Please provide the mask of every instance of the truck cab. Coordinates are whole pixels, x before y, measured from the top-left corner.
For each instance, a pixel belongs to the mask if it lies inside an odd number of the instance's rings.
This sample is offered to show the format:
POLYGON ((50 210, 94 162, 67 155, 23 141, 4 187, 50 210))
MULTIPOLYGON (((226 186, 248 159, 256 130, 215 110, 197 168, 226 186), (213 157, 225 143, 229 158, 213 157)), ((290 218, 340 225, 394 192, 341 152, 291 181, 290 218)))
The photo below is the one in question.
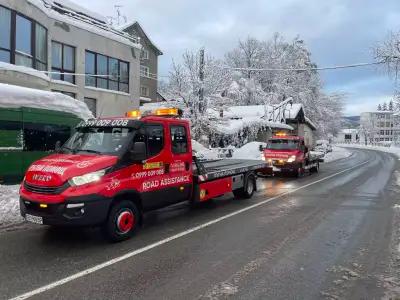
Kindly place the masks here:
POLYGON ((305 144, 303 137, 286 135, 282 134, 282 135, 273 136, 268 142, 266 147, 262 149, 262 159, 266 161, 269 165, 268 174, 273 174, 276 172, 282 172, 294 174, 300 176, 309 164, 310 160, 310 155, 308 147, 305 144))
POLYGON ((250 161, 228 161, 221 160, 202 163, 193 160, 189 121, 179 118, 179 109, 163 109, 141 118, 138 111, 131 112, 124 118, 94 119, 82 122, 77 126, 75 134, 55 153, 33 163, 28 169, 20 188, 20 205, 21 215, 28 221, 45 225, 62 226, 94 226, 101 225, 108 238, 113 241, 119 241, 131 237, 142 220, 142 213, 185 201, 201 202, 230 192, 249 199, 256 189, 256 170, 266 167, 265 163, 250 161))

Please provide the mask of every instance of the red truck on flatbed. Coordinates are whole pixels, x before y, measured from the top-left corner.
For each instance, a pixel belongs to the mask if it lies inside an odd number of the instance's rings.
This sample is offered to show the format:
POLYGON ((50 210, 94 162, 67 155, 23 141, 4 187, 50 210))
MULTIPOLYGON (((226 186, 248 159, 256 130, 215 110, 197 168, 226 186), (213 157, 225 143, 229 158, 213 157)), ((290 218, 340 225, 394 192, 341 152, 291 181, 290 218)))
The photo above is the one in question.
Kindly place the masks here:
POLYGON ((303 175, 306 171, 315 172, 319 171, 320 164, 323 160, 321 156, 313 153, 310 150, 305 144, 303 137, 284 134, 280 134, 272 137, 268 142, 266 148, 260 147, 262 159, 268 163, 268 167, 263 174, 273 175, 278 172, 281 173, 286 173, 293 174, 298 177, 303 175))
POLYGON ((227 193, 233 192, 236 197, 251 198, 256 188, 256 173, 266 168, 267 164, 263 161, 226 159, 209 161, 200 161, 193 157, 189 121, 178 118, 178 109, 164 109, 155 111, 152 115, 141 117, 138 112, 132 112, 126 118, 94 119, 83 122, 77 126, 76 133, 61 147, 55 153, 32 164, 27 171, 20 189, 20 205, 21 215, 29 222, 57 226, 101 226, 109 239, 116 241, 124 240, 132 236, 142 221, 143 213, 185 201, 194 203, 203 202, 227 193))

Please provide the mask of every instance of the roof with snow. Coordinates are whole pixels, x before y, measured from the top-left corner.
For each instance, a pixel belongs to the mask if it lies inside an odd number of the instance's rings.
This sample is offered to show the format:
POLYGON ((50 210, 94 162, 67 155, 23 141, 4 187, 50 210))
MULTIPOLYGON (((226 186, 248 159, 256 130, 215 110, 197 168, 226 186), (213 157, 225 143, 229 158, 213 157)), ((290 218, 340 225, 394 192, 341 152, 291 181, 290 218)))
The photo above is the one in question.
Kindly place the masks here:
POLYGON ((26 0, 31 4, 38 8, 48 16, 53 19, 76 27, 90 32, 113 40, 127 45, 132 47, 141 48, 138 38, 127 33, 116 29, 108 25, 106 18, 79 5, 69 0, 26 0))
POLYGON ((353 129, 349 128, 351 129, 343 129, 340 131, 344 134, 355 134, 359 132, 359 130, 357 129, 353 129))
POLYGON ((133 21, 118 27, 119 30, 130 33, 130 29, 133 29, 138 35, 142 35, 154 49, 157 53, 159 55, 163 55, 163 53, 150 38, 148 34, 145 32, 143 28, 138 21, 133 21))
POLYGON ((65 112, 73 114, 82 119, 89 119, 94 117, 84 102, 75 99, 64 94, 45 91, 0 83, 0 107, 7 108, 18 108, 25 107, 43 109, 65 112))

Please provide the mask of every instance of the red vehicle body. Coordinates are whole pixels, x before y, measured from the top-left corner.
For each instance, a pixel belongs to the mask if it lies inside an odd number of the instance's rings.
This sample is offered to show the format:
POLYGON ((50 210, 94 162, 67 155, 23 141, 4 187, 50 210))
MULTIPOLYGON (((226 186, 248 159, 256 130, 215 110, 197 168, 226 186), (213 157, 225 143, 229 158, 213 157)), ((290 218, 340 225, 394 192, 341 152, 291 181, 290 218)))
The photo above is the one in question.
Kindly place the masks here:
POLYGON ((286 135, 280 135, 278 136, 274 136, 269 140, 265 149, 262 149, 262 159, 268 163, 269 167, 266 173, 271 175, 277 172, 284 172, 293 174, 297 176, 301 176, 307 170, 318 172, 321 158, 311 154, 309 150, 305 145, 303 137, 286 135))
POLYGON ((147 116, 142 118, 123 118, 90 120, 80 124, 75 134, 59 151, 32 164, 28 170, 20 189, 20 201, 21 215, 29 221, 41 224, 60 226, 90 226, 101 225, 109 238, 114 241, 124 240, 132 235, 141 221, 144 212, 157 209, 183 201, 200 202, 231 192, 238 196, 251 197, 256 188, 256 171, 265 168, 266 164, 255 163, 251 161, 232 161, 228 163, 223 160, 208 162, 200 162, 193 158, 189 122, 175 117, 161 116, 147 116))

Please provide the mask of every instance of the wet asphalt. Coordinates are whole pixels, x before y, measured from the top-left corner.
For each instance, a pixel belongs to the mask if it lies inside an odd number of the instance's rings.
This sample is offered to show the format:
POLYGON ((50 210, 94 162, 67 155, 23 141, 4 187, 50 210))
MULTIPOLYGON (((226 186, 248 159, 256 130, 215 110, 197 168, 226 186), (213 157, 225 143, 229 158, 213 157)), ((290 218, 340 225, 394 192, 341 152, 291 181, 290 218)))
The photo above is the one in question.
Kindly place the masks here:
POLYGON ((35 295, 33 299, 280 299, 380 299, 385 293, 384 277, 389 275, 393 239, 394 205, 400 203, 395 171, 399 168, 399 160, 392 155, 374 151, 354 149, 352 157, 321 165, 320 174, 307 175, 300 179, 281 177, 258 179, 259 190, 251 200, 238 200, 227 196, 192 209, 186 203, 147 214, 142 228, 134 238, 123 243, 108 244, 97 229, 75 230, 57 230, 31 225, 0 233, 0 299, 8 299, 42 287, 76 273, 226 215, 262 202, 263 204, 200 229, 82 277, 35 295))

